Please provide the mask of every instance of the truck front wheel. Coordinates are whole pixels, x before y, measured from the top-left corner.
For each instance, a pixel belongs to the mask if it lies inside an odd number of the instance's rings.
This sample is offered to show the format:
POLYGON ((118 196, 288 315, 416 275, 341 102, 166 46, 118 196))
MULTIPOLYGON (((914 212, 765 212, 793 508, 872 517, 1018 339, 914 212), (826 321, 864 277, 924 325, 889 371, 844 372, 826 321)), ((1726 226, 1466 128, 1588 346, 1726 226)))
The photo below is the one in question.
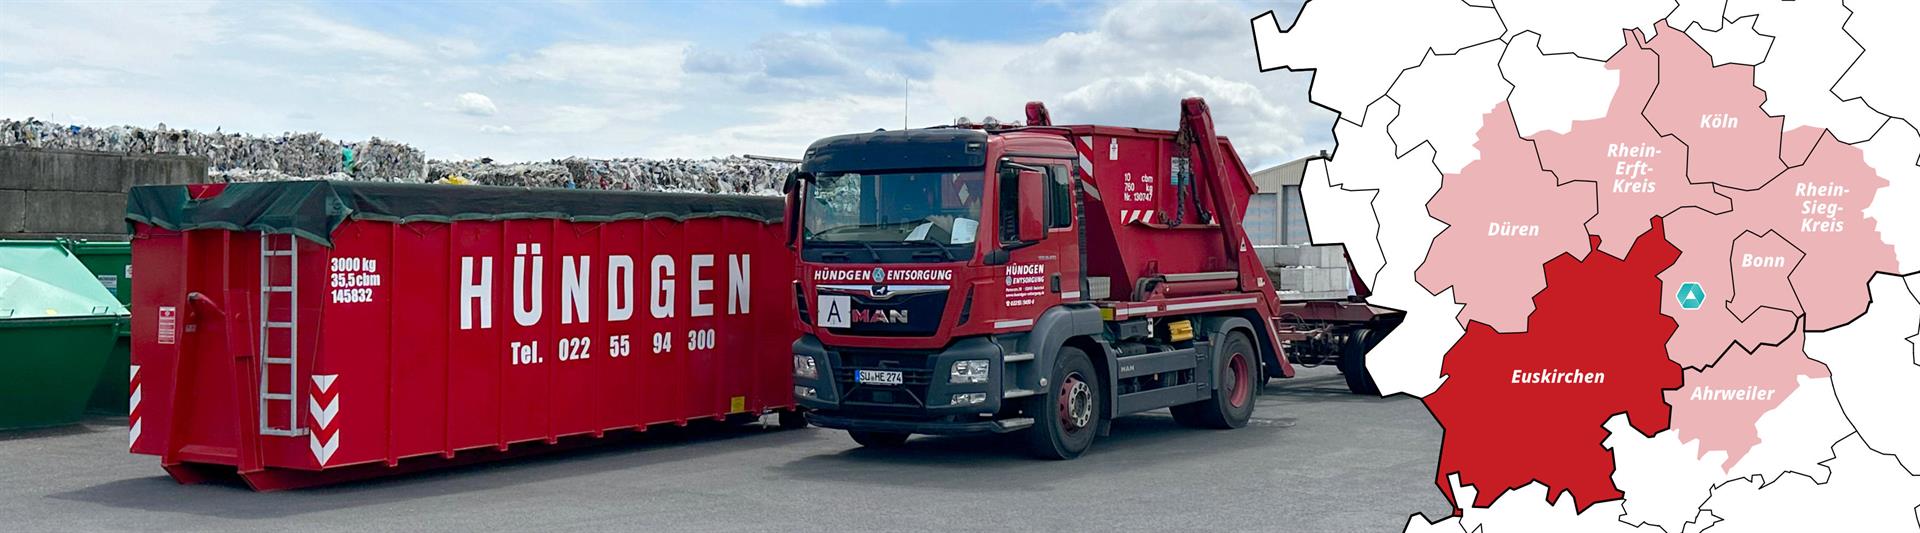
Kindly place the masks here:
POLYGON ((1075 347, 1063 347, 1057 355, 1045 395, 1037 397, 1038 403, 1029 412, 1036 422, 1028 432, 1030 453, 1038 458, 1060 460, 1076 458, 1089 448, 1097 430, 1102 407, 1103 393, 1098 375, 1086 354, 1075 347))
POLYGON ((1264 376, 1255 378, 1261 371, 1256 359, 1259 355, 1251 339, 1242 331, 1235 331, 1227 335, 1216 354, 1224 359, 1224 371, 1217 378, 1217 386, 1208 400, 1170 407, 1176 422, 1187 426, 1220 429, 1230 429, 1244 427, 1250 419, 1258 389, 1256 379, 1264 382, 1264 376))

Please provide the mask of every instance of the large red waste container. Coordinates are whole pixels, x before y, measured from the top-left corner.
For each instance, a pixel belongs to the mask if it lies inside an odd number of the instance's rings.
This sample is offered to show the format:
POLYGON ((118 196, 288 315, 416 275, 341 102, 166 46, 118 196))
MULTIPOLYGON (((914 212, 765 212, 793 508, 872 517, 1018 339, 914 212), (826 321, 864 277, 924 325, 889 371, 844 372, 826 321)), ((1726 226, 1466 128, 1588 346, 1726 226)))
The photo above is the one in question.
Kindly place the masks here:
POLYGON ((130 450, 159 456, 168 472, 184 483, 235 470, 256 490, 290 488, 501 456, 658 424, 791 409, 791 254, 784 245, 779 198, 309 181, 251 184, 138 187, 129 196, 135 278, 130 383, 130 450))

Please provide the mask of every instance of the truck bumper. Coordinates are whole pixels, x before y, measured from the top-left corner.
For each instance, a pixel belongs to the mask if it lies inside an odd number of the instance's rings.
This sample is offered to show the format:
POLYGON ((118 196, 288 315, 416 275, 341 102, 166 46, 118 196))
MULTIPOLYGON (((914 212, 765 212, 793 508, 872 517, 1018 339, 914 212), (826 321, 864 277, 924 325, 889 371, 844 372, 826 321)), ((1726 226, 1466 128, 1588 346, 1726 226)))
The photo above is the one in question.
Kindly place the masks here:
POLYGON ((865 418, 842 416, 809 411, 806 416, 810 423, 820 427, 852 431, 938 435, 951 435, 985 433, 1004 433, 1024 429, 1032 425, 1032 418, 1022 418, 995 420, 955 421, 938 420, 934 421, 921 421, 865 418))
POLYGON ((809 420, 822 427, 854 430, 940 434, 1009 431, 1019 429, 980 417, 1001 411, 1006 370, 1000 345, 988 337, 963 338, 940 350, 903 350, 832 348, 823 346, 817 337, 803 334, 792 346, 795 356, 813 357, 817 374, 813 377, 795 376, 795 402, 813 412, 809 420), (949 383, 953 363, 968 360, 988 360, 989 375, 986 383, 949 383), (904 374, 904 383, 897 385, 860 384, 856 379, 856 369, 896 370, 904 374), (980 395, 980 403, 954 403, 954 395, 980 395))

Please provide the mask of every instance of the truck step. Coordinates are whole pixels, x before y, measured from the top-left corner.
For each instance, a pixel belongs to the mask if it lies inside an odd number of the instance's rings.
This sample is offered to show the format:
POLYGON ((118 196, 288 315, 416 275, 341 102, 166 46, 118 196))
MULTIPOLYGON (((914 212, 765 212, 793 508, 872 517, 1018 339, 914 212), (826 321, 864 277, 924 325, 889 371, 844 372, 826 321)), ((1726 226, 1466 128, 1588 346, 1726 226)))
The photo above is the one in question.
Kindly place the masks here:
POLYGON ((1009 389, 1003 392, 1003 399, 1008 399, 1021 398, 1036 395, 1038 391, 1026 389, 1009 389))
POLYGON ((1011 354, 1008 354, 1003 357, 1003 361, 1008 363, 1015 362, 1030 361, 1034 359, 1035 355, 1032 353, 1015 353, 1011 354))
POLYGON ((1034 419, 1029 417, 1023 417, 1021 418, 1012 418, 995 421, 995 424, 1000 426, 1003 431, 1009 431, 1021 429, 1034 425, 1034 419))

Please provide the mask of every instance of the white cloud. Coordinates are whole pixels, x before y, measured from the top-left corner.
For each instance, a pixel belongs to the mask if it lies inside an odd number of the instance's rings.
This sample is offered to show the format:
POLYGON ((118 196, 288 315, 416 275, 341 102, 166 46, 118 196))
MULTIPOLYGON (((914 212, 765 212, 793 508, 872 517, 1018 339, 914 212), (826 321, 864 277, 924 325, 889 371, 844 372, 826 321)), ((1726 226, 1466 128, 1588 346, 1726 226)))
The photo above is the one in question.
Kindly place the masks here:
POLYGON ((429 58, 425 48, 403 39, 342 22, 338 18, 295 7, 282 7, 269 10, 266 16, 250 25, 257 32, 244 37, 248 42, 292 53, 315 55, 346 54, 406 62, 420 62, 429 58))
POLYGON ((902 35, 880 28, 837 26, 802 32, 775 32, 758 37, 742 50, 734 51, 708 46, 688 48, 684 70, 694 75, 711 75, 732 89, 758 93, 783 93, 806 99, 848 94, 896 93, 909 77, 924 74, 926 62, 931 59, 926 50, 915 46, 902 35))
POLYGON ((910 125, 944 124, 959 116, 1016 120, 1029 99, 1049 102, 1058 121, 1173 128, 1180 98, 1191 94, 1209 98, 1220 127, 1254 168, 1304 155, 1328 144, 1330 115, 1305 103, 1306 75, 1258 73, 1247 18, 1269 6, 1131 3, 1061 9, 1068 32, 1032 34, 994 41, 965 37, 927 42, 904 31, 832 23, 754 25, 773 15, 744 16, 737 32, 684 42, 689 32, 736 31, 715 19, 714 27, 669 32, 611 15, 619 6, 470 8, 492 21, 516 21, 486 30, 453 22, 476 17, 450 17, 431 32, 395 30, 421 21, 397 20, 375 27, 299 5, 127 4, 108 9, 76 4, 10 5, 0 23, 0 117, 90 115, 106 124, 140 124, 261 133, 314 130, 346 140, 376 136, 416 145, 436 157, 457 154, 537 161, 570 155, 688 157, 743 153, 796 156, 817 137, 902 126, 903 85, 911 85, 910 125))
POLYGON ((1047 100, 1056 122, 1106 124, 1170 129, 1177 126, 1179 99, 1188 96, 1206 97, 1221 134, 1231 137, 1247 166, 1256 169, 1304 156, 1329 144, 1331 114, 1306 102, 1307 76, 1282 73, 1260 73, 1248 29, 1250 8, 1231 4, 1164 4, 1130 3, 1116 5, 1092 17, 1089 30, 1063 33, 1034 44, 943 42, 933 45, 931 89, 937 98, 931 109, 953 116, 1017 118, 1026 100, 1047 100))
POLYGON ((610 123, 609 113, 604 110, 588 107, 568 105, 559 105, 549 109, 546 117, 541 123, 541 131, 553 133, 587 133, 599 131, 610 123))
POLYGON ((90 68, 55 67, 50 69, 26 72, 10 72, 0 73, 0 78, 12 83, 53 87, 98 86, 108 85, 114 76, 114 71, 90 68))
POLYGON ((683 43, 664 43, 629 46, 583 43, 561 43, 538 50, 532 56, 518 58, 501 69, 508 80, 554 82, 587 85, 600 89, 623 91, 663 91, 675 89, 680 85, 687 45, 683 43))
MULTIPOLYGON (((635 100, 617 104, 599 105, 583 105, 567 104, 551 105, 539 110, 534 118, 526 122, 524 130, 532 133, 565 135, 588 134, 596 136, 592 143, 580 143, 585 150, 608 144, 613 138, 625 136, 640 128, 653 125, 661 115, 680 109, 678 104, 635 100)), ((636 150, 653 143, 633 142, 630 149, 636 150)), ((558 156, 581 154, 554 154, 558 156)))
POLYGON ((468 39, 442 38, 434 41, 433 46, 434 50, 443 57, 457 59, 470 59, 482 53, 484 49, 477 43, 468 39))
POLYGON ((477 116, 491 116, 497 113, 497 108, 492 99, 481 93, 467 92, 456 96, 454 103, 454 109, 461 113, 477 116))
POLYGON ((898 125, 900 102, 897 97, 844 95, 803 101, 766 104, 748 107, 747 114, 758 119, 745 124, 723 127, 712 131, 679 135, 669 138, 659 147, 664 154, 747 154, 796 157, 813 141, 828 136, 860 131, 871 131, 875 124, 898 125))
POLYGON ((826 0, 781 0, 784 5, 796 7, 816 7, 826 4, 826 0))
POLYGON ((1237 132, 1246 136, 1234 136, 1236 150, 1243 159, 1262 161, 1271 164, 1290 160, 1304 144, 1302 136, 1292 128, 1274 126, 1298 123, 1287 107, 1275 103, 1259 88, 1250 82, 1205 75, 1184 69, 1175 69, 1169 72, 1099 78, 1065 94, 1052 111, 1063 117, 1076 117, 1075 122, 1092 122, 1125 125, 1145 124, 1142 112, 1152 116, 1150 122, 1163 124, 1170 118, 1177 118, 1178 101, 1189 96, 1204 96, 1214 113, 1217 128, 1223 132, 1237 132))
POLYGON ((223 39, 232 25, 226 18, 217 15, 211 2, 182 2, 178 3, 127 3, 105 8, 96 5, 8 3, 0 20, 0 43, 0 64, 75 68, 86 67, 140 73, 164 73, 205 46, 223 39), (130 46, 129 43, 147 43, 143 46, 130 46))

